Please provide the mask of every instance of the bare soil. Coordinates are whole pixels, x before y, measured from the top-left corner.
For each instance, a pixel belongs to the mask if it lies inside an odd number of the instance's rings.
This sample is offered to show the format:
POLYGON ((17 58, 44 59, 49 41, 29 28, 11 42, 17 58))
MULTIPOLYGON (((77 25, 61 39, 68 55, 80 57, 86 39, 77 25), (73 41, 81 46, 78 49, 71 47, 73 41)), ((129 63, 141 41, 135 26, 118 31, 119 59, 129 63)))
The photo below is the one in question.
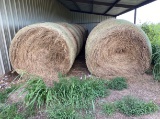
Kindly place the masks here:
POLYGON ((69 73, 68 72, 68 76, 74 76, 81 77, 85 75, 90 75, 90 72, 88 70, 86 65, 84 53, 86 51, 82 51, 78 56, 75 61, 69 73))
POLYGON ((160 107, 160 83, 154 80, 152 75, 143 74, 145 75, 141 75, 134 77, 130 77, 132 78, 128 79, 128 85, 129 85, 128 89, 127 89, 120 91, 111 91, 111 93, 108 97, 99 99, 97 101, 96 118, 97 119, 160 119, 160 111, 157 112, 152 114, 142 116, 134 117, 129 117, 124 115, 120 113, 115 113, 114 115, 110 116, 109 117, 103 114, 100 107, 97 105, 101 105, 106 102, 112 102, 116 101, 120 99, 124 96, 131 95, 135 97, 139 98, 145 101, 152 101, 159 105, 160 107))
POLYGON ((7 88, 10 88, 11 86, 11 84, 15 84, 18 83, 19 79, 18 81, 18 74, 16 72, 12 71, 9 72, 0 77, 0 90, 7 88))

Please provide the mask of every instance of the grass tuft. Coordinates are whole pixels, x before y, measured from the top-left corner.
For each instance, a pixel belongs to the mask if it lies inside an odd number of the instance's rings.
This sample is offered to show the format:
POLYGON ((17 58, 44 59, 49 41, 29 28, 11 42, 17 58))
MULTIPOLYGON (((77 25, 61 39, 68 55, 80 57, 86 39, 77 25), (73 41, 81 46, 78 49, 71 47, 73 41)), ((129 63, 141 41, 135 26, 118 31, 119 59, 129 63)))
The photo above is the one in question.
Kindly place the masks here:
POLYGON ((12 88, 8 88, 4 90, 0 91, 0 103, 5 103, 6 99, 8 98, 9 94, 16 90, 19 86, 14 86, 16 85, 12 86, 10 87, 12 88))
POLYGON ((17 119, 23 119, 23 116, 17 112, 18 108, 18 104, 14 104, 10 105, 1 105, 0 108, 0 119, 14 119, 12 118, 17 119))
POLYGON ((36 112, 36 110, 34 108, 30 107, 24 108, 22 103, 15 103, 11 104, 1 104, 0 107, 0 119, 24 119, 34 115, 36 112))
POLYGON ((114 103, 107 103, 103 105, 103 112, 108 115, 109 115, 109 116, 114 114, 115 111, 116 113, 116 108, 114 103))
POLYGON ((135 98, 131 96, 126 96, 120 100, 116 102, 116 106, 118 110, 122 113, 126 114, 128 116, 137 116, 141 115, 148 114, 155 112, 159 109, 157 105, 155 103, 151 102, 149 102, 147 103, 139 99, 135 98))
POLYGON ((153 73, 154 79, 160 81, 160 46, 156 45, 152 45, 152 53, 153 51, 152 56, 152 64, 154 65, 153 69, 153 73))
POLYGON ((57 104, 55 106, 55 104, 48 108, 47 113, 49 118, 54 119, 78 119, 78 117, 79 117, 77 112, 75 111, 74 106, 71 105, 66 103, 67 104, 62 104, 61 103, 57 104))
POLYGON ((122 90, 127 88, 128 86, 125 78, 121 77, 117 77, 113 79, 108 82, 108 87, 109 89, 118 90, 122 90))
POLYGON ((30 79, 30 80, 27 81, 27 85, 25 84, 26 85, 25 88, 24 92, 26 92, 25 101, 26 106, 29 107, 34 107, 34 106, 38 108, 40 108, 46 105, 49 106, 51 101, 52 101, 54 97, 52 92, 52 88, 46 86, 42 79, 38 77, 33 77, 33 75, 30 79))

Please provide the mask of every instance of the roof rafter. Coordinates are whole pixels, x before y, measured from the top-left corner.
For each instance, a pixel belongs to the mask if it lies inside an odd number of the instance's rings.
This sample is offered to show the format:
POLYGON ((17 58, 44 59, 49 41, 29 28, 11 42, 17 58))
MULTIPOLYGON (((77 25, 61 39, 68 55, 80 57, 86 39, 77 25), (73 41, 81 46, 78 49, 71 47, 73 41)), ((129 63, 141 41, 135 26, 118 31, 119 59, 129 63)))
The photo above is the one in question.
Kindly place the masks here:
POLYGON ((79 11, 81 11, 80 7, 78 5, 75 1, 76 0, 71 0, 79 11))
MULTIPOLYGON (((89 0, 74 0, 75 2, 84 3, 97 5, 110 6, 114 3, 112 3, 102 2, 89 0)), ((118 4, 116 4, 115 7, 119 7, 130 8, 135 7, 132 5, 118 4)), ((73 1, 71 0, 66 0, 69 1, 73 1)))
POLYGON ((92 0, 91 7, 91 11, 93 14, 93 4, 94 0, 92 0))
POLYGON ((137 5, 129 5, 126 3, 121 3, 123 4, 117 3, 121 0, 117 0, 113 3, 109 3, 98 1, 99 0, 59 0, 59 2, 60 2, 71 11, 83 13, 94 14, 98 15, 109 16, 116 17, 120 15, 130 11, 132 10, 140 7, 150 3, 154 1, 157 1, 155 0, 143 0, 142 4, 141 2, 140 4, 137 0, 137 5), (107 6, 109 7, 105 12, 101 13, 94 12, 94 5, 98 5, 107 6), (111 8, 113 8, 116 7, 127 8, 127 9, 123 11, 116 14, 109 14, 109 11, 113 9, 111 8), (83 8, 77 3, 86 3, 86 6, 84 7, 89 7, 89 10, 85 10, 87 11, 83 10, 83 8), (69 5, 69 3, 67 4, 65 4, 65 2, 66 1, 66 2, 69 1, 73 3, 72 5, 71 3, 72 7, 74 3, 74 6, 76 6, 77 9, 76 10, 71 8, 69 5))
POLYGON ((109 12, 120 0, 116 0, 104 13, 102 14, 105 14, 109 12))

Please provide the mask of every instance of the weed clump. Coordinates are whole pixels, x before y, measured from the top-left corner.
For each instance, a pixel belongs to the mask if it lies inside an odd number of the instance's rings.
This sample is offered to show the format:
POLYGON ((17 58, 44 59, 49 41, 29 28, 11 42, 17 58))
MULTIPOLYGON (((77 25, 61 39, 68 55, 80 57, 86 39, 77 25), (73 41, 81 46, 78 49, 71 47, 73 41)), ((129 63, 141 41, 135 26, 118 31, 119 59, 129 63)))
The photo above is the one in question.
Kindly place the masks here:
POLYGON ((12 118, 17 119, 22 119, 23 116, 22 115, 17 113, 18 108, 18 104, 14 104, 10 105, 1 105, 0 108, 0 118, 3 119, 14 119, 12 118))
POLYGON ((113 103, 107 103, 103 105, 103 112, 108 115, 111 115, 117 111, 119 111, 119 112, 124 114, 128 116, 137 116, 153 113, 159 110, 159 108, 155 103, 151 102, 146 102, 140 99, 136 98, 132 96, 126 96, 121 99, 113 103))
POLYGON ((107 103, 103 105, 103 112, 108 115, 110 116, 111 115, 116 111, 116 108, 114 103, 107 103))
POLYGON ((126 114, 128 116, 137 116, 141 115, 148 114, 155 112, 158 110, 158 106, 155 103, 151 102, 145 102, 139 99, 135 98, 131 96, 126 96, 120 100, 116 102, 116 106, 119 112, 120 111, 122 113, 126 114))
POLYGON ((78 119, 79 116, 76 111, 74 107, 75 106, 73 106, 67 103, 65 104, 58 103, 60 104, 56 104, 55 106, 55 104, 51 107, 49 107, 47 111, 48 115, 49 118, 54 119, 78 119))
POLYGON ((13 86, 10 88, 8 88, 0 92, 0 103, 5 103, 6 99, 7 99, 9 94, 18 88, 20 86, 13 86))
POLYGON ((117 77, 113 79, 108 82, 108 87, 109 89, 118 90, 122 90, 127 88, 128 86, 125 78, 121 77, 117 77))
POLYGON ((34 107, 34 106, 38 108, 42 107, 46 105, 49 106, 51 101, 55 99, 52 98, 54 98, 52 88, 46 86, 44 82, 41 78, 37 77, 32 77, 31 79, 27 81, 24 92, 26 92, 25 101, 25 103, 27 107, 29 106, 34 107))

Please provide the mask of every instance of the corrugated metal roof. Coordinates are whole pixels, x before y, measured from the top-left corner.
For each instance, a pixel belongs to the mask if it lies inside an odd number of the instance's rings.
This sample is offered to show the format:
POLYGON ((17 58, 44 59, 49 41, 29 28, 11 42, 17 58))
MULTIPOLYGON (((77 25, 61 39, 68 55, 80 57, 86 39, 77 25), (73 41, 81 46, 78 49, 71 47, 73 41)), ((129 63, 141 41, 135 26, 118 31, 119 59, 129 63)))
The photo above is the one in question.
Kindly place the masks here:
POLYGON ((110 6, 98 5, 93 5, 93 12, 98 13, 104 13, 109 7, 110 6))
POLYGON ((96 0, 94 1, 105 2, 109 3, 113 3, 117 0, 96 0))
POLYGON ((82 11, 90 12, 91 10, 91 4, 81 3, 77 2, 77 4, 80 8, 82 11))
POLYGON ((122 0, 118 3, 122 4, 131 5, 137 5, 147 0, 122 0))
POLYGON ((65 7, 69 8, 67 9, 78 10, 77 8, 72 1, 64 0, 59 0, 61 4, 62 3, 64 6, 65 4, 65 7))
POLYGON ((125 11, 126 9, 127 11, 127 8, 117 7, 113 7, 115 8, 111 8, 113 9, 109 11, 108 14, 117 15, 115 14, 120 14, 120 13, 125 11))
POLYGON ((136 8, 140 7, 156 0, 58 0, 71 11, 83 13, 96 14, 98 15, 111 16, 115 17, 122 14, 132 10, 136 8))

